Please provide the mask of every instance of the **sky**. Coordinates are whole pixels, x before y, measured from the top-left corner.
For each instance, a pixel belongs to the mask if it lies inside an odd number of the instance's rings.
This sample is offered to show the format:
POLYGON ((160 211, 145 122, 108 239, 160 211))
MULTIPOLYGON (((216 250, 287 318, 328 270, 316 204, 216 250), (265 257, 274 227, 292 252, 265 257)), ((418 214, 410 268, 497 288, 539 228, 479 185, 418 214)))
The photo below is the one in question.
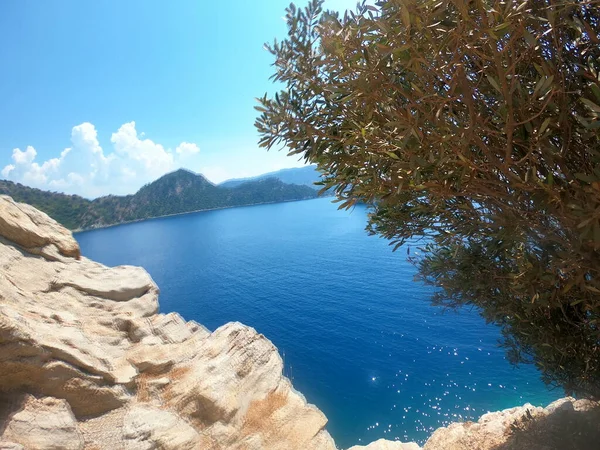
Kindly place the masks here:
MULTIPOLYGON (((263 43, 286 37, 286 25, 283 19, 289 0, 232 0, 225 2, 194 0, 104 0, 100 1, 46 0, 2 0, 0 7, 0 178, 47 190, 77 194, 89 198, 110 194, 129 194, 162 175, 182 167, 202 174, 216 183, 232 178, 252 176, 284 168, 303 166, 298 157, 287 157, 285 151, 267 151, 258 147, 258 135, 254 127, 256 98, 276 89, 270 81, 273 58, 263 47, 263 43)), ((324 7, 337 10, 353 9, 357 0, 326 0, 324 7)), ((306 0, 299 0, 296 5, 303 6, 306 0)))

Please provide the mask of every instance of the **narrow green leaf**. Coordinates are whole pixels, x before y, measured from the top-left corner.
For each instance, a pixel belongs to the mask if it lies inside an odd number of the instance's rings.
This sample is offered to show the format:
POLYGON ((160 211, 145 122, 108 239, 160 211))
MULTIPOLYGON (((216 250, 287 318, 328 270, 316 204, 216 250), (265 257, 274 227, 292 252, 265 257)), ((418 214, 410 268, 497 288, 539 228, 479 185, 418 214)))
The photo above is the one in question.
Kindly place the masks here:
POLYGON ((407 29, 411 27, 410 13, 406 7, 404 5, 401 9, 401 18, 404 25, 407 29))
POLYGON ((596 181, 597 181, 596 178, 588 174, 582 173, 576 173, 575 176, 578 179, 587 183, 592 183, 596 181))
POLYGON ((539 132, 538 132, 540 135, 543 134, 546 129, 550 123, 552 119, 553 118, 546 118, 540 127, 539 132))
POLYGON ((501 31, 507 28, 511 25, 510 22, 506 22, 499 25, 494 28, 494 31, 499 32, 497 31, 501 31))
POLYGON ((586 285, 585 284, 584 289, 585 289, 592 292, 599 294, 600 294, 600 290, 592 286, 586 285))
POLYGON ((527 30, 525 28, 524 33, 524 38, 528 45, 533 48, 534 47, 537 45, 537 41, 535 37, 527 30))
POLYGON ((599 106, 590 100, 588 99, 582 98, 581 101, 589 108, 593 111, 597 113, 600 113, 600 106, 599 106))
POLYGON ((599 102, 600 100, 600 88, 597 83, 592 83, 591 86, 590 85, 592 91, 598 100, 599 102))
POLYGON ((502 93, 502 90, 498 82, 495 78, 490 75, 488 75, 486 76, 491 85, 500 93, 502 93))

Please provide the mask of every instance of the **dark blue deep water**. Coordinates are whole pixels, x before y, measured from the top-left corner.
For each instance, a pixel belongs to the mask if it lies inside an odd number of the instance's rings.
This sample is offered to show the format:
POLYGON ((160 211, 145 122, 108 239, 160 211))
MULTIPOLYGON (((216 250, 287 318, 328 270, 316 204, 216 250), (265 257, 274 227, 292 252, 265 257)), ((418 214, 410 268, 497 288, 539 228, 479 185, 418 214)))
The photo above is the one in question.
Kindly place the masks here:
POLYGON ((560 396, 561 392, 546 390, 534 368, 526 366, 510 367, 498 345, 499 329, 485 324, 475 311, 445 312, 428 304, 431 289, 413 281, 415 270, 406 260, 406 250, 393 253, 385 240, 365 234, 367 209, 358 206, 352 211, 339 211, 329 198, 307 201, 212 211, 159 219, 76 234, 84 255, 108 265, 132 264, 146 267, 161 289, 161 312, 178 311, 185 319, 194 319, 213 330, 229 321, 239 321, 253 327, 273 341, 286 361, 286 373, 311 403, 315 403, 329 418, 328 429, 341 448, 382 438, 421 441, 435 428, 450 421, 476 418, 485 412, 528 403, 545 404, 560 396))

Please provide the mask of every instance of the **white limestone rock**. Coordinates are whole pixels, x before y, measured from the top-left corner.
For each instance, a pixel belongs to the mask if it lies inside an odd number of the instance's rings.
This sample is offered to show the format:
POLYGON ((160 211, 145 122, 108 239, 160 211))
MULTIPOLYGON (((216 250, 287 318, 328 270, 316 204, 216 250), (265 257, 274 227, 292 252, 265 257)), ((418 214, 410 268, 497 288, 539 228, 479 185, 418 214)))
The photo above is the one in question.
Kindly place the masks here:
POLYGON ((383 439, 380 439, 365 446, 354 446, 347 450, 421 450, 421 447, 417 444, 413 442, 409 443, 402 443, 398 441, 391 441, 383 439))
POLYGON ((16 444, 28 449, 45 450, 83 450, 83 440, 72 412, 67 401, 49 397, 37 399, 30 395, 25 395, 10 415, 3 417, 3 431, 1 440, 12 442, 14 449, 16 444))

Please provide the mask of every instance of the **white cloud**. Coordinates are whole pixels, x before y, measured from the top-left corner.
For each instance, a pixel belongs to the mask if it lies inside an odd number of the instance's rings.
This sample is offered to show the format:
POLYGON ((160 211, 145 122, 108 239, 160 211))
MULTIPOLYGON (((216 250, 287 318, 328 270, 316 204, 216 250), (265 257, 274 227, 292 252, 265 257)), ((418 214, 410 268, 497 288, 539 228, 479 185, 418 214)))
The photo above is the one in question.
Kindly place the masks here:
POLYGON ((50 176, 56 173, 60 164, 60 159, 54 158, 44 161, 41 165, 34 161, 38 153, 33 146, 29 146, 23 151, 18 148, 14 149, 12 155, 13 164, 9 164, 2 169, 1 173, 3 177, 17 180, 29 185, 38 186, 44 185, 48 180, 50 176))
POLYGON ((199 153, 200 151, 199 147, 195 144, 194 143, 182 142, 176 149, 176 153, 182 155, 193 155, 199 153))
POLYGON ((107 154, 99 143, 97 130, 93 124, 86 122, 71 128, 71 147, 65 148, 58 157, 37 162, 38 153, 34 147, 29 146, 24 150, 17 148, 13 150, 11 163, 6 165, 0 172, 3 178, 40 188, 78 194, 91 198, 108 194, 127 194, 135 192, 141 186, 178 167, 181 158, 196 155, 200 148, 194 143, 182 142, 174 152, 144 137, 144 133, 138 133, 134 122, 124 124, 110 137, 114 148, 107 154))
POLYGON ((1 173, 4 178, 8 178, 10 173, 15 169, 15 166, 11 164, 5 166, 0 173, 1 173))
POLYGON ((165 150, 163 146, 155 143, 149 139, 140 139, 143 135, 138 136, 135 126, 135 122, 132 121, 121 126, 117 132, 112 134, 111 141, 114 145, 116 154, 129 161, 140 163, 148 175, 156 176, 164 173, 173 170, 175 161, 171 150, 165 150))
POLYGON ((37 154, 36 150, 32 146, 28 146, 25 151, 21 151, 21 150, 17 148, 13 150, 13 160, 18 164, 30 164, 35 158, 37 154))

